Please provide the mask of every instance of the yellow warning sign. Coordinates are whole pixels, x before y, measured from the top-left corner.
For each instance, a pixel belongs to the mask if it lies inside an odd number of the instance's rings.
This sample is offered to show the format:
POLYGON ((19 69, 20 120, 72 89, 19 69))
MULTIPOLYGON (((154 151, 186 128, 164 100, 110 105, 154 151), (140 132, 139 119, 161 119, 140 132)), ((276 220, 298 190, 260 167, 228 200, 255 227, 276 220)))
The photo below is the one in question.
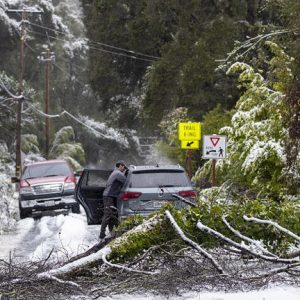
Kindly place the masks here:
MULTIPOLYGON (((178 128, 178 132, 179 140, 184 141, 196 141, 201 139, 201 127, 200 122, 180 122, 178 128)), ((187 148, 190 149, 192 148, 187 148)))
POLYGON ((182 140, 181 143, 181 148, 184 149, 199 149, 199 140, 192 141, 188 141, 182 140))

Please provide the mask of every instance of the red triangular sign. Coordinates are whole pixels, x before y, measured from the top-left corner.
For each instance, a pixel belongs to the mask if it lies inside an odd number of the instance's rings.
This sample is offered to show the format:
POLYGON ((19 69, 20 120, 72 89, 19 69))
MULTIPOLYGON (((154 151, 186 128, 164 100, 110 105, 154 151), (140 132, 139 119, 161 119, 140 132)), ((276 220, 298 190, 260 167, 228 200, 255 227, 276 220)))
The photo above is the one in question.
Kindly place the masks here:
POLYGON ((217 145, 219 140, 220 140, 220 137, 210 137, 211 143, 212 141, 213 146, 216 146, 217 145))

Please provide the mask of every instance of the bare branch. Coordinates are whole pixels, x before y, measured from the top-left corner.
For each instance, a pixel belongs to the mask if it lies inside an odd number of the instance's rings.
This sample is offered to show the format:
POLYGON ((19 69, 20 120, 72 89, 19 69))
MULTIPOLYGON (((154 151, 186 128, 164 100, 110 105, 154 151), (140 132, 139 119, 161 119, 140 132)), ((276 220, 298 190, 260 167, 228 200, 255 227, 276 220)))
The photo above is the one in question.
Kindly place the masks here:
POLYGON ((273 221, 269 220, 264 220, 253 217, 247 217, 245 214, 243 217, 245 221, 253 222, 261 224, 268 224, 273 226, 279 230, 287 234, 295 239, 300 242, 300 237, 289 230, 281 226, 277 223, 273 221))
POLYGON ((287 255, 287 258, 294 258, 300 256, 300 248, 299 250, 292 252, 287 255))
POLYGON ((38 279, 47 279, 56 281, 63 284, 67 284, 75 287, 81 290, 82 290, 81 286, 78 284, 72 281, 65 281, 58 278, 54 276, 47 274, 44 273, 43 275, 39 274, 37 275, 38 279))
POLYGON ((157 273, 158 272, 153 272, 143 271, 137 270, 116 264, 114 264, 110 262, 106 259, 106 253, 103 253, 102 258, 102 262, 103 260, 104 264, 108 265, 108 266, 120 269, 125 270, 129 272, 131 272, 143 274, 150 275, 156 275, 157 273))
POLYGON ((214 266, 218 271, 220 274, 224 274, 224 272, 220 265, 218 263, 208 252, 203 249, 196 243, 185 236, 185 235, 174 219, 170 212, 167 210, 166 209, 165 213, 170 222, 172 226, 182 239, 186 242, 190 244, 193 248, 197 250, 204 256, 209 259, 214 266))
POLYGON ((274 254, 268 251, 268 250, 261 246, 259 242, 252 239, 244 235, 243 235, 238 231, 233 228, 228 222, 225 217, 226 216, 222 216, 222 219, 223 221, 230 231, 231 231, 237 236, 241 239, 246 241, 252 244, 256 247, 263 253, 270 256, 275 257, 279 257, 274 254))
POLYGON ((198 220, 197 226, 200 230, 209 234, 215 237, 220 240, 224 241, 241 250, 249 253, 255 257, 260 258, 264 260, 269 261, 276 263, 296 263, 300 261, 297 259, 287 259, 276 257, 271 257, 264 255, 259 254, 253 251, 248 247, 235 242, 222 234, 216 231, 211 228, 206 226, 199 221, 198 220))
POLYGON ((299 266, 300 266, 300 262, 291 264, 287 265, 283 266, 285 267, 277 268, 273 269, 268 272, 262 274, 258 276, 249 278, 249 277, 244 279, 247 280, 260 279, 264 278, 269 277, 273 275, 288 271, 299 266))

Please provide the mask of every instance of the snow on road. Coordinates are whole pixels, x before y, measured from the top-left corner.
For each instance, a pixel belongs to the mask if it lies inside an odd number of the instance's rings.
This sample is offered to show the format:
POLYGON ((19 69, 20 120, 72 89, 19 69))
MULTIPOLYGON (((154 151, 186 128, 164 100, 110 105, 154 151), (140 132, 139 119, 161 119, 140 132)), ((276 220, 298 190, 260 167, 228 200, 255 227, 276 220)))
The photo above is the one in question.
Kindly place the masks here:
POLYGON ((17 227, 16 231, 6 235, 0 235, 0 259, 8 260, 9 256, 10 255, 16 258, 38 260, 48 257, 49 253, 52 251, 51 257, 60 261, 67 259, 84 251, 96 243, 99 233, 99 225, 87 225, 86 216, 83 214, 70 214, 66 216, 62 215, 52 216, 46 216, 36 220, 28 218, 18 221, 17 227))

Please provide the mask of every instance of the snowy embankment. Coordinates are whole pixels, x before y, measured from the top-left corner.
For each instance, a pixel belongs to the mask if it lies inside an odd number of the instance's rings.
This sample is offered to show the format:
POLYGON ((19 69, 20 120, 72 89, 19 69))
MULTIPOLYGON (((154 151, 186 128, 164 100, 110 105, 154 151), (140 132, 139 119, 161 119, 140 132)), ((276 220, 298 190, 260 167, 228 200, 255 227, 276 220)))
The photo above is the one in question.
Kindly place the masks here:
POLYGON ((11 176, 13 175, 14 169, 9 156, 7 147, 5 143, 0 143, 0 234, 2 234, 13 229, 15 227, 18 216, 18 207, 17 194, 15 191, 15 186, 11 182, 11 176))

